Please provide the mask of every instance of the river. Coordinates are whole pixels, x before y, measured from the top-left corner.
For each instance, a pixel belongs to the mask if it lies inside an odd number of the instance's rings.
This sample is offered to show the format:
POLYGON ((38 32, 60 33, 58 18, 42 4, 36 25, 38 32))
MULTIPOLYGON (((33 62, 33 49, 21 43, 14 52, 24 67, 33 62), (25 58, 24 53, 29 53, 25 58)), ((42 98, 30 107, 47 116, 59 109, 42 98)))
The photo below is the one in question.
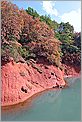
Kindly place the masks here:
POLYGON ((3 110, 2 108, 1 113, 1 120, 4 121, 80 121, 81 119, 81 79, 79 78, 67 78, 67 80, 70 86, 69 88, 61 89, 53 89, 46 91, 45 91, 34 96, 28 100, 21 104, 13 107, 8 107, 10 108, 3 110))

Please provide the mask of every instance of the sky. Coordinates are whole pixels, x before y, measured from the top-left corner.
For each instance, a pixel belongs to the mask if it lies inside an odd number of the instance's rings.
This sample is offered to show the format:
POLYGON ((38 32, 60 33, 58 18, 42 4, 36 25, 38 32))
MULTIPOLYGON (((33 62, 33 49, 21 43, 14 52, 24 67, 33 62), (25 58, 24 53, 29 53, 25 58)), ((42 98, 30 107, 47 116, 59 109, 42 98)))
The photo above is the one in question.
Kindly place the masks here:
POLYGON ((14 5, 15 3, 21 10, 21 8, 26 9, 29 7, 31 7, 37 11, 40 15, 46 15, 44 14, 49 15, 50 15, 51 19, 57 21, 58 23, 65 22, 65 23, 68 22, 72 25, 73 25, 75 33, 76 32, 80 32, 81 30, 81 0, 77 1, 44 1, 38 0, 40 1, 35 0, 37 1, 29 0, 24 0, 26 1, 22 0, 13 0, 14 5))

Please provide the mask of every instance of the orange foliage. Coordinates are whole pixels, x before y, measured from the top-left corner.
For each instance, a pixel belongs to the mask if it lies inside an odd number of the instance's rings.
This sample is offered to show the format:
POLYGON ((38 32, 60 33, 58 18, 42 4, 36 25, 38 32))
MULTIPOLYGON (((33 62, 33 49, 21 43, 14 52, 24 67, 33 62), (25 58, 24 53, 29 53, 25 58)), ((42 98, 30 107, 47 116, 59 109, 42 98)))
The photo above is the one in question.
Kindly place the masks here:
POLYGON ((19 10, 17 6, 11 3, 6 1, 2 1, 1 4, 1 16, 2 20, 1 25, 2 23, 1 33, 2 43, 11 44, 11 45, 13 44, 9 42, 12 41, 17 41, 22 44, 20 45, 25 45, 29 47, 30 47, 31 52, 36 54, 37 57, 43 56, 47 58, 50 62, 54 63, 54 62, 56 63, 60 61, 60 53, 59 55, 60 47, 60 42, 54 38, 54 31, 45 23, 40 21, 39 18, 33 19, 32 16, 28 15, 27 12, 22 9, 23 10, 19 10))

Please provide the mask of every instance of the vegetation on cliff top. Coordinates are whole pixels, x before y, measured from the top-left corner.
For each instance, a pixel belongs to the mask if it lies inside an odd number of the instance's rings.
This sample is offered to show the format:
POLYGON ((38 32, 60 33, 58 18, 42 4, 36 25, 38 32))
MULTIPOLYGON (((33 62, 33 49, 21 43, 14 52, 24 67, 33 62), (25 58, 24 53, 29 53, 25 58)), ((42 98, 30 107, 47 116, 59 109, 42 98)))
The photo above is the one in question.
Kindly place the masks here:
POLYGON ((1 45, 2 43, 1 52, 1 56, 2 62, 8 63, 7 62, 9 61, 9 57, 13 57, 16 62, 20 61, 20 57, 22 61, 23 60, 27 61, 28 60, 31 58, 37 60, 42 57, 43 58, 47 60, 50 64, 53 64, 57 66, 60 66, 60 62, 66 63, 67 62, 71 64, 81 65, 80 64, 81 60, 80 56, 81 50, 81 37, 80 33, 74 33, 74 28, 69 23, 65 23, 61 22, 59 25, 55 20, 53 22, 50 17, 51 16, 44 15, 46 16, 41 16, 32 8, 30 8, 29 6, 27 10, 19 10, 17 6, 11 3, 6 1, 2 1, 1 4, 1 20, 2 18, 1 25, 2 25, 1 30, 1 45))
POLYGON ((54 33, 55 37, 56 38, 62 42, 61 47, 60 45, 61 50, 60 54, 62 61, 62 63, 72 64, 79 65, 81 64, 81 33, 74 32, 74 28, 73 26, 69 24, 69 22, 66 23, 62 22, 60 24, 55 21, 56 20, 52 21, 49 15, 47 16, 48 15, 42 16, 44 15, 40 16, 33 8, 29 7, 28 8, 26 11, 26 12, 35 18, 39 17, 41 19, 39 20, 45 22, 48 26, 54 30, 55 34, 54 33))

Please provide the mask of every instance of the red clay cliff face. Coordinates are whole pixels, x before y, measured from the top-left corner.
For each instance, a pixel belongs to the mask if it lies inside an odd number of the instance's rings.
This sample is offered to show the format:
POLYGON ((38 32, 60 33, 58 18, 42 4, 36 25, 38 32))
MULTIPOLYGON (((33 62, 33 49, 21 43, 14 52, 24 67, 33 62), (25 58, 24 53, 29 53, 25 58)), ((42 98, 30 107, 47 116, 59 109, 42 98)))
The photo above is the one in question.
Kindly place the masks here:
POLYGON ((63 85, 63 86, 65 85, 65 81, 63 79, 63 75, 64 75, 62 71, 58 68, 52 65, 49 65, 45 66, 41 64, 36 64, 35 62, 34 66, 30 65, 28 66, 27 64, 23 63, 14 63, 10 62, 2 66, 2 96, 1 98, 2 106, 11 105, 16 104, 22 102, 30 97, 34 94, 38 92, 42 91, 49 88, 53 88, 58 85, 63 85), (36 68, 33 68, 34 67, 36 68))

